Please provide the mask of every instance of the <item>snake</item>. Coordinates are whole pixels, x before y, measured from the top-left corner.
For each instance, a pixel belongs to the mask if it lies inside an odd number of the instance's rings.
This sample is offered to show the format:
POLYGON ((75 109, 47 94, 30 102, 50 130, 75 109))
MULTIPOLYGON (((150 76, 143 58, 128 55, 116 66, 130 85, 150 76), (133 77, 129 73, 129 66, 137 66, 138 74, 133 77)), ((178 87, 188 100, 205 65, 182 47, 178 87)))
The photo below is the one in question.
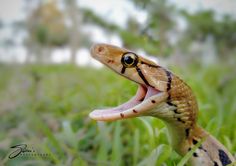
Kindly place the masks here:
POLYGON ((112 121, 143 116, 151 116, 161 119, 165 124, 168 130, 170 137, 170 144, 176 152, 182 156, 186 155, 190 151, 199 144, 200 144, 194 151, 188 162, 191 166, 225 166, 229 164, 233 165, 235 159, 232 154, 228 151, 226 147, 222 144, 214 137, 197 124, 198 104, 195 96, 190 86, 179 77, 169 70, 162 66, 134 52, 127 49, 108 44, 100 43, 102 44, 94 44, 90 50, 91 56, 120 75, 138 84, 137 94, 128 101, 114 108, 96 109, 89 114, 89 117, 97 121, 112 121))

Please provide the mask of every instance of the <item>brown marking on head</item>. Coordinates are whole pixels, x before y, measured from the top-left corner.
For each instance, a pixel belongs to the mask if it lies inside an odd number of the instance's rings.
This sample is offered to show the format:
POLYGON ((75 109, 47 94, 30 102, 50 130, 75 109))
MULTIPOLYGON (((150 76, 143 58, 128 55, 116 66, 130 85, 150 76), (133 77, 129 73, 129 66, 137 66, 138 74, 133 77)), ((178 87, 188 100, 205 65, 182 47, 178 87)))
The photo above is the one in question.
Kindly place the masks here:
POLYGON ((108 60, 107 63, 114 63, 114 60, 108 60))
POLYGON ((123 119, 124 118, 124 114, 122 113, 120 113, 120 115, 123 119))

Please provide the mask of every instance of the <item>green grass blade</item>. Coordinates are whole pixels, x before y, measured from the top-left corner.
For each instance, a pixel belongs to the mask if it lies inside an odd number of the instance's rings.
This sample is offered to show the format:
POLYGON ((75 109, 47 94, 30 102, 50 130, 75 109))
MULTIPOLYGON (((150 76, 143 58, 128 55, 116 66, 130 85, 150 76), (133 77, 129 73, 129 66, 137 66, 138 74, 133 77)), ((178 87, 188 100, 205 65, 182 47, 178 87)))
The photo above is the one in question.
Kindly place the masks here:
POLYGON ((139 133, 140 130, 139 129, 135 129, 134 136, 134 141, 133 156, 133 165, 136 165, 139 157, 140 145, 140 141, 139 143, 140 137, 140 131, 139 133))
POLYGON ((121 128, 121 123, 119 120, 117 123, 116 121, 115 128, 114 137, 113 141, 112 150, 111 160, 114 166, 118 166, 121 165, 122 148, 121 136, 122 126, 121 128))
POLYGON ((204 141, 206 139, 203 139, 197 143, 189 152, 185 155, 177 165, 178 166, 184 166, 192 156, 193 154, 197 149, 198 148, 199 148, 204 141))
POLYGON ((138 164, 138 166, 148 166, 146 165, 151 166, 160 166, 170 157, 172 150, 170 146, 162 144, 163 145, 160 145, 155 149, 152 151, 150 155, 138 164))

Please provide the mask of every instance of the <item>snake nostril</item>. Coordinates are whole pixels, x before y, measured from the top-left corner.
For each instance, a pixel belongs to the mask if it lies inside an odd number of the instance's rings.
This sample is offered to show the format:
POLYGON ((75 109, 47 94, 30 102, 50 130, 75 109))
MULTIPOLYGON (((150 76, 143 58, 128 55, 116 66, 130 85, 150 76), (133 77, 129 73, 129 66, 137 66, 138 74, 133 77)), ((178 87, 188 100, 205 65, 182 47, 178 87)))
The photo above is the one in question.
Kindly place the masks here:
POLYGON ((105 49, 103 46, 98 46, 97 51, 99 53, 103 53, 105 49))
POLYGON ((102 56, 106 54, 107 50, 105 46, 101 44, 96 44, 91 47, 91 52, 93 56, 100 55, 98 56, 102 56))

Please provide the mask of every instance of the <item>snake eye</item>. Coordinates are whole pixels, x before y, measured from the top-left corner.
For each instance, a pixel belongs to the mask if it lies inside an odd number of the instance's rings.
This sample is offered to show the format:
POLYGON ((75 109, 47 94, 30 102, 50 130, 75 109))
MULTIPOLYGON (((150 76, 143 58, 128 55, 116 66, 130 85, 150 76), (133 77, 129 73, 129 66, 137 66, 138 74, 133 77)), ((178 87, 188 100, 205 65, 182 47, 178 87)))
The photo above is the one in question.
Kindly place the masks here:
POLYGON ((138 56, 136 54, 129 52, 127 53, 125 53, 122 58, 121 60, 122 64, 126 67, 134 67, 138 62, 138 56))

